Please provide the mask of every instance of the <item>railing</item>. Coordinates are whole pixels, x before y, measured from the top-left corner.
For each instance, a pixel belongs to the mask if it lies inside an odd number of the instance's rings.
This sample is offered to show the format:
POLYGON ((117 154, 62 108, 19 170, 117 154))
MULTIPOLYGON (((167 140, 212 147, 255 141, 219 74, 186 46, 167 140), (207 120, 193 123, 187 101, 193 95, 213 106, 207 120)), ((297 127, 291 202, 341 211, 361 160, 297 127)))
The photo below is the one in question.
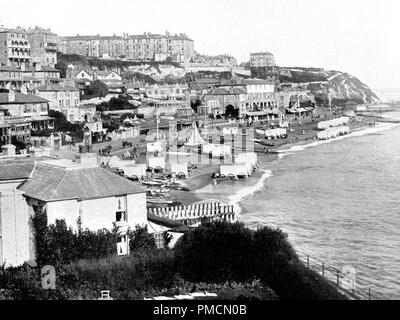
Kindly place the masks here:
POLYGON ((346 282, 348 275, 341 270, 335 267, 328 265, 324 261, 320 260, 300 251, 296 251, 301 261, 305 264, 307 268, 316 272, 323 276, 327 280, 335 286, 341 293, 345 295, 351 299, 360 300, 389 300, 389 298, 370 288, 370 284, 369 284, 362 278, 358 275, 354 278, 354 283, 352 283, 348 286, 346 286, 346 282))

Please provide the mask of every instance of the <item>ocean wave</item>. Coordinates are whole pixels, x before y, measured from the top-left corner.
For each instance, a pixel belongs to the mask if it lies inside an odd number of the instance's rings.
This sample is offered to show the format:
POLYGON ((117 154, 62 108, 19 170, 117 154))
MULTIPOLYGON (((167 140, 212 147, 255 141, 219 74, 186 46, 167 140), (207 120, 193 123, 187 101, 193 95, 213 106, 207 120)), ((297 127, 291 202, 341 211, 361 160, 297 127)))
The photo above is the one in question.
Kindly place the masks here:
POLYGON ((234 194, 227 197, 228 201, 228 203, 234 206, 236 214, 239 215, 241 211, 240 202, 244 200, 246 198, 252 195, 264 187, 264 182, 267 178, 272 176, 272 171, 270 170, 261 170, 264 172, 263 174, 257 182, 257 183, 251 186, 243 188, 234 193, 234 194))
POLYGON ((308 144, 292 146, 290 149, 283 150, 279 150, 279 155, 277 156, 281 159, 286 155, 294 152, 303 151, 308 148, 330 143, 348 138, 362 136, 375 133, 382 131, 387 130, 400 126, 400 124, 396 123, 379 123, 379 126, 375 127, 367 128, 362 130, 354 131, 347 135, 337 137, 332 139, 326 140, 321 140, 313 142, 308 144))

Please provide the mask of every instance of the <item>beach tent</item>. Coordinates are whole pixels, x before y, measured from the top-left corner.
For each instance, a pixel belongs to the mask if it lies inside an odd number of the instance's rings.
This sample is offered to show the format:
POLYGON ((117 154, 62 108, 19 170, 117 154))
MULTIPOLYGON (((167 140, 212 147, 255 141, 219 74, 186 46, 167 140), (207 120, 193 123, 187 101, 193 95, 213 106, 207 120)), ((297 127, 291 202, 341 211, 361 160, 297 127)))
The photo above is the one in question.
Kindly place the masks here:
POLYGON ((148 168, 152 169, 152 170, 156 169, 160 169, 164 170, 166 166, 165 159, 165 157, 151 157, 149 158, 148 159, 148 168))
POLYGON ((220 167, 220 175, 223 176, 228 177, 232 176, 236 178, 240 177, 238 176, 243 176, 247 179, 249 175, 248 168, 245 163, 237 163, 235 164, 221 164, 220 167))
POLYGON ((190 147, 191 146, 196 146, 201 145, 206 143, 202 137, 200 136, 199 132, 195 123, 193 123, 193 129, 187 143, 185 145, 190 147))

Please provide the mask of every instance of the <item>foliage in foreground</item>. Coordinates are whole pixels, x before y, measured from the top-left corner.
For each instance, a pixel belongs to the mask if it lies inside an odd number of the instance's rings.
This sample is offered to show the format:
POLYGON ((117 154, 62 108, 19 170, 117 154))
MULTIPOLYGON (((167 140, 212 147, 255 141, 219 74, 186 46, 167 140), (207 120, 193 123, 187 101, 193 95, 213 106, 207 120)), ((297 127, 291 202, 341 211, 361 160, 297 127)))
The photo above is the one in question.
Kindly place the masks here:
MULTIPOLYGON (((80 222, 77 223, 77 230, 67 226, 65 220, 56 220, 55 224, 47 225, 47 218, 45 214, 36 214, 32 219, 32 223, 35 231, 36 253, 37 265, 42 266, 48 264, 56 266, 61 266, 82 259, 101 259, 117 254, 117 238, 119 235, 119 229, 114 225, 111 230, 105 229, 94 231, 87 229, 83 229, 80 222)), ((135 230, 128 230, 129 243, 131 253, 136 253, 149 252, 156 249, 154 237, 148 233, 147 227, 136 226, 135 230)))
MULTIPOLYGON (((219 298, 234 299, 324 299, 346 299, 334 287, 318 274, 307 269, 299 259, 282 231, 265 227, 255 231, 246 228, 239 223, 212 222, 187 232, 178 242, 174 250, 154 250, 154 241, 147 236, 147 231, 141 228, 129 236, 139 238, 131 243, 131 250, 136 250, 132 255, 123 258, 109 255, 103 258, 93 257, 72 262, 58 263, 56 267, 57 272, 56 289, 50 292, 41 289, 39 269, 26 266, 8 269, 0 268, 0 288, 7 289, 0 293, 0 298, 15 299, 98 299, 101 290, 109 290, 113 299, 142 299, 146 297, 161 295, 167 296, 205 290, 219 293, 219 298)), ((61 222, 53 226, 55 234, 61 235, 57 241, 63 250, 73 250, 67 243, 74 242, 69 232, 61 222)), ((56 254, 49 256, 53 258, 62 252, 55 249, 56 254)))
POLYGON ((206 224, 187 233, 177 242, 175 249, 175 257, 179 261, 180 273, 183 278, 193 281, 213 282, 218 281, 250 281, 256 279, 261 279, 262 283, 268 286, 282 299, 346 299, 334 287, 318 274, 310 270, 301 262, 287 239, 287 235, 280 230, 264 227, 255 231, 246 228, 240 223, 233 224, 222 222, 215 222, 206 224))

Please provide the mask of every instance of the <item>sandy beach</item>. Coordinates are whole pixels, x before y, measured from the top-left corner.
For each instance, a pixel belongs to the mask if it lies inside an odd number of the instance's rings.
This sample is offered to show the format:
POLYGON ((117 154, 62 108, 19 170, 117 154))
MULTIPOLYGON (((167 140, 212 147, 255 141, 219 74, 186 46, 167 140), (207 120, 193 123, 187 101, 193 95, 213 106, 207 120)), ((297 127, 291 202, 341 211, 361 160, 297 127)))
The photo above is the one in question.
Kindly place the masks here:
MULTIPOLYGON (((190 192, 175 191, 171 194, 173 198, 183 203, 188 204, 207 199, 217 199, 221 201, 235 205, 238 213, 240 213, 240 202, 244 200, 262 188, 265 180, 273 174, 270 170, 257 169, 249 179, 237 181, 222 181, 216 186, 212 186, 211 179, 212 172, 218 172, 218 165, 212 165, 208 166, 200 165, 185 182, 190 189, 190 192)), ((349 135, 341 136, 334 139, 321 141, 315 139, 317 132, 316 130, 317 122, 311 122, 299 125, 294 127, 295 131, 289 133, 288 138, 280 140, 272 150, 279 152, 279 154, 270 154, 258 153, 258 160, 264 164, 278 159, 289 153, 302 150, 306 148, 347 138, 354 136, 367 134, 389 129, 400 124, 395 124, 381 123, 377 126, 369 126, 370 122, 375 118, 360 118, 360 121, 351 121, 350 126, 351 131, 349 135)))

